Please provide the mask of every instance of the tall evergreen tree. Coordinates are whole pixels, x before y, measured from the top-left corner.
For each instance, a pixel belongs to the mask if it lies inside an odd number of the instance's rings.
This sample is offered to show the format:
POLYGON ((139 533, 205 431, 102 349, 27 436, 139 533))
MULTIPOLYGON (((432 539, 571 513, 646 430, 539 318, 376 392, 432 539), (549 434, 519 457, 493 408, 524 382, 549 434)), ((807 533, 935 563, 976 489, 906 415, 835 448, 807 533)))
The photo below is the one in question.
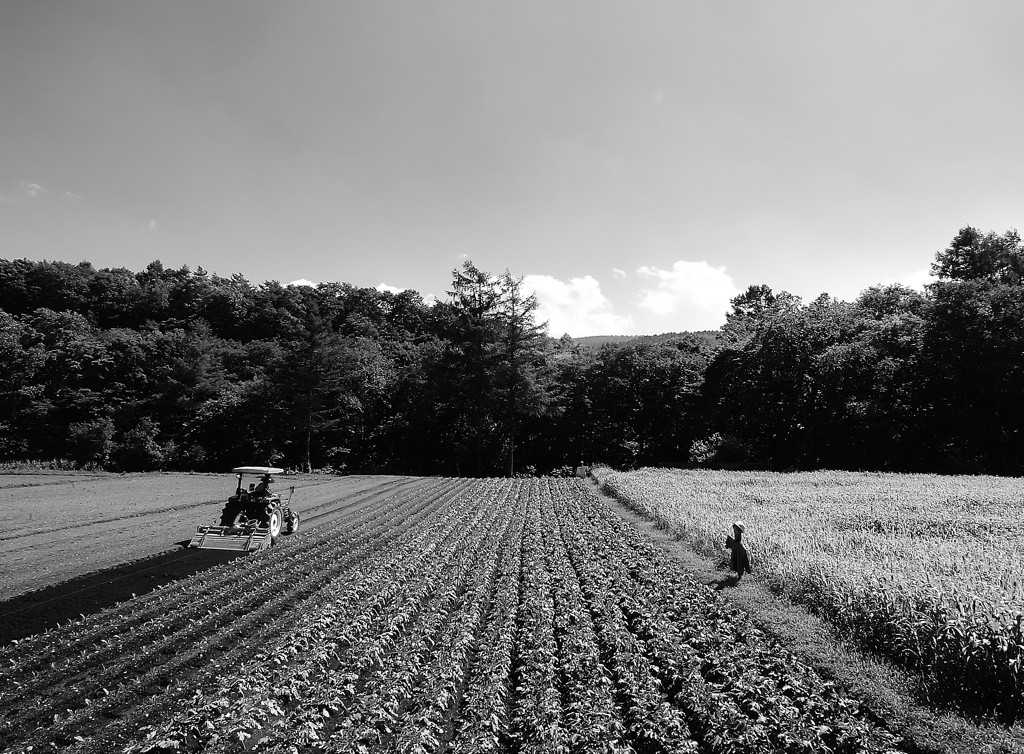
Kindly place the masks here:
MULTIPOLYGON (((494 433, 495 359, 495 345, 499 337, 498 310, 501 297, 497 280, 467 259, 461 269, 453 271, 453 286, 449 294, 449 315, 444 334, 447 340, 442 375, 448 388, 449 414, 455 421, 453 428, 461 435, 469 437, 475 476, 483 476, 485 443, 494 433)), ((450 434, 456 446, 461 444, 450 434)))
POLYGON ((507 461, 507 476, 512 477, 515 473, 515 448, 522 418, 540 416, 552 410, 553 405, 551 388, 552 372, 547 363, 546 323, 536 323, 535 319, 538 303, 536 295, 524 295, 522 278, 514 278, 507 269, 498 279, 499 295, 496 317, 497 335, 495 343, 495 379, 497 410, 500 416, 507 461))

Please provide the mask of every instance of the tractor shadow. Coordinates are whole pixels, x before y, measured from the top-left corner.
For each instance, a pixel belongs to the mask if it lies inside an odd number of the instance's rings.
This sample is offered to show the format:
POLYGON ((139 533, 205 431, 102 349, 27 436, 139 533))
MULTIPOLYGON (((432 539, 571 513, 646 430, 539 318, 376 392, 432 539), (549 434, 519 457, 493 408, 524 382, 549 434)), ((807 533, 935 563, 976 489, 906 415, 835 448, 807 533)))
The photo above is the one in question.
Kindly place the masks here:
POLYGON ((0 602, 0 644, 5 644, 100 611, 106 608, 229 561, 245 554, 226 551, 187 548, 189 540, 180 541, 181 548, 152 557, 110 568, 17 596, 0 602))

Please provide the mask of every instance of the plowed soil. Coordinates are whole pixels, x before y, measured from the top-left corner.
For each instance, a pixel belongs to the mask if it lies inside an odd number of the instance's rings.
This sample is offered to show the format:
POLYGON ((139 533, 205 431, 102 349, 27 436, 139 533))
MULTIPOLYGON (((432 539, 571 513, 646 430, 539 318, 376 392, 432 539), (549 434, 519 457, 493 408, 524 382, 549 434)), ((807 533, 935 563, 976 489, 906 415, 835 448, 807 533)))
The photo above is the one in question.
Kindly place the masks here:
MULTIPOLYGON (((233 492, 234 476, 219 474, 52 474, 0 474, 0 497, 9 522, 0 538, 0 644, 18 639, 93 612, 244 555, 186 548, 198 525, 216 524, 225 498, 233 492)), ((406 477, 301 475, 280 478, 276 489, 286 501, 293 485, 292 506, 301 513, 303 532, 401 487, 423 483, 420 479, 406 477)))

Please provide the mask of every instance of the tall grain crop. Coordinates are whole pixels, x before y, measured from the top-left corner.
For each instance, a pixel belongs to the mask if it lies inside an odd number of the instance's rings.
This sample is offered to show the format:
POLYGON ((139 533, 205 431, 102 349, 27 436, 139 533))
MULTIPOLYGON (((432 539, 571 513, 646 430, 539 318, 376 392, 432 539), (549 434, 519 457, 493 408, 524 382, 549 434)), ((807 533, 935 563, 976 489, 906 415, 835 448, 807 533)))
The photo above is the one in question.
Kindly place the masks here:
POLYGON ((920 673, 935 701, 993 712, 1008 720, 1024 715, 1024 535, 1020 527, 1022 491, 1019 480, 990 477, 951 477, 840 472, 781 473, 644 469, 626 473, 600 468, 594 471, 604 489, 708 556, 724 558, 724 538, 732 521, 744 518, 755 577, 778 593, 821 614, 863 646, 920 673))

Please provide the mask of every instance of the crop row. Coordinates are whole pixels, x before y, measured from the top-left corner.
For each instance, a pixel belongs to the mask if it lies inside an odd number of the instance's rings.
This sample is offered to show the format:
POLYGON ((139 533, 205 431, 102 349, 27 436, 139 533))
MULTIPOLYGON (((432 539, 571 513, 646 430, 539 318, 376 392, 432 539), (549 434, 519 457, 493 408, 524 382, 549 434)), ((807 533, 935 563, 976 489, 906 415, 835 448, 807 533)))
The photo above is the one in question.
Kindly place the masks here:
POLYGON ((909 476, 892 482, 896 489, 879 488, 878 474, 867 480, 848 476, 803 475, 804 482, 749 475, 706 472, 678 472, 648 469, 625 473, 598 469, 602 487, 634 510, 655 520, 706 553, 723 557, 725 529, 736 517, 748 520, 747 545, 755 564, 755 577, 795 602, 805 604, 851 636, 859 644, 919 673, 936 700, 997 714, 1007 722, 1024 715, 1024 593, 1020 581, 1023 542, 1006 525, 1019 515, 1011 500, 1001 510, 994 499, 988 507, 951 487, 943 494, 933 477, 909 476), (875 485, 868 501, 854 485, 875 485))
POLYGON ((432 511, 459 485, 449 483, 436 486, 433 494, 393 498, 380 505, 361 509, 346 528, 343 521, 313 537, 300 536, 291 544, 198 575, 67 626, 14 643, 0 650, 0 737, 1 745, 17 734, 27 741, 68 742, 95 728, 131 726, 147 715, 147 700, 158 700, 161 707, 187 686, 179 680, 198 667, 188 686, 249 653, 254 640, 273 641, 301 614, 301 607, 337 576, 353 568, 432 511))
POLYGON ((335 526, 323 536, 294 542, 294 547, 275 551, 276 559, 262 558, 236 562, 233 566, 206 572, 88 617, 76 624, 74 635, 61 642, 54 642, 52 632, 36 635, 17 642, 17 649, 0 656, 5 664, 0 671, 9 673, 15 678, 14 687, 0 688, 0 703, 9 703, 11 693, 22 688, 21 679, 41 667, 64 674, 69 664, 85 658, 95 661, 106 655, 117 655, 133 649, 124 642, 142 643, 156 634, 166 635, 177 624, 191 623, 212 613, 234 614, 225 598, 225 591, 230 593, 229 600, 261 598, 267 590, 291 579, 289 563, 316 557, 319 551, 344 548, 346 552, 357 542, 366 549, 414 512, 408 506, 408 499, 392 498, 387 505, 359 510, 347 519, 342 530, 335 526), (174 612, 169 614, 165 606, 174 603, 174 612))
POLYGON ((859 706, 756 630, 746 617, 726 607, 715 593, 694 581, 615 515, 579 480, 438 480, 429 492, 395 496, 326 527, 300 535, 297 544, 244 560, 111 610, 103 617, 90 618, 1 651, 0 659, 22 686, 7 698, 19 710, 4 721, 5 742, 13 751, 142 752, 366 752, 542 754, 548 752, 738 752, 781 751, 885 752, 896 747, 896 738, 866 719, 859 706), (91 701, 75 700, 57 676, 68 677, 91 701), (232 592, 231 584, 247 583, 244 594, 232 592))

